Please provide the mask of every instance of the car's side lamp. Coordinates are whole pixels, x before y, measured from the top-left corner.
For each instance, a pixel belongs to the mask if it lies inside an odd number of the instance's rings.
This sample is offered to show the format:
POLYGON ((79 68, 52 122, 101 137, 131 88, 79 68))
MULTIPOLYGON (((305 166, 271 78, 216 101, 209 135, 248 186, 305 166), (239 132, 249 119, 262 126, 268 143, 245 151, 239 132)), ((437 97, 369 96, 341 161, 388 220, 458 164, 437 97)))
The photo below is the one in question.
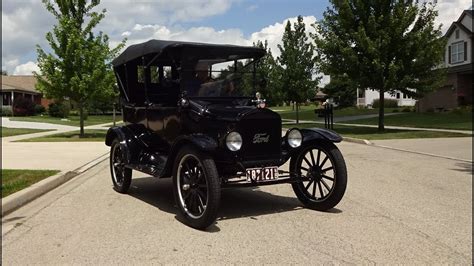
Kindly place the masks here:
POLYGON ((178 107, 179 106, 183 108, 185 108, 189 106, 189 100, 185 98, 181 98, 178 103, 178 107))

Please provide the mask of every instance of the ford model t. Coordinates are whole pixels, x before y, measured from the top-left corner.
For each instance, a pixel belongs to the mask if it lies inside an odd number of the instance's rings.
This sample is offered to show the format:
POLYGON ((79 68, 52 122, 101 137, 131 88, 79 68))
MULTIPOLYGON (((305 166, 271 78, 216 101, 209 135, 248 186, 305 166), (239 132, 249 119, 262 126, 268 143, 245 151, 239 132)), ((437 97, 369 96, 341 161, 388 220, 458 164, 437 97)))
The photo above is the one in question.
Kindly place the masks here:
POLYGON ((292 129, 282 132, 282 123, 280 115, 261 104, 262 99, 255 96, 258 89, 266 85, 265 79, 257 72, 259 60, 265 55, 265 50, 255 47, 152 40, 144 43, 130 46, 112 62, 121 94, 124 125, 110 128, 106 137, 106 145, 111 146, 110 167, 114 189, 121 193, 126 193, 131 183, 133 169, 160 178, 172 177, 176 204, 186 223, 195 228, 205 228, 214 223, 218 213, 221 189, 242 186, 257 186, 286 183, 290 183, 298 199, 308 208, 324 211, 334 207, 342 198, 346 188, 347 178, 345 161, 335 144, 343 139, 332 131, 321 129, 292 129), (289 160, 289 166, 283 166, 289 160))

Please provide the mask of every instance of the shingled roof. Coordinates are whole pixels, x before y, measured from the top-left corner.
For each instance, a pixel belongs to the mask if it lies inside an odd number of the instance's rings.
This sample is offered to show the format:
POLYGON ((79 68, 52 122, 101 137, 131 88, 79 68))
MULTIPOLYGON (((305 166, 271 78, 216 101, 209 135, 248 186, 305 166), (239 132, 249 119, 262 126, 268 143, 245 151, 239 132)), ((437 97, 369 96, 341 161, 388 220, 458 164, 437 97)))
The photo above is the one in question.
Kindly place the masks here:
POLYGON ((36 90, 35 86, 37 82, 36 78, 33 76, 25 76, 19 75, 7 76, 3 76, 2 74, 1 78, 2 88, 1 86, 1 91, 11 91, 26 92, 35 94, 39 94, 41 93, 36 90))

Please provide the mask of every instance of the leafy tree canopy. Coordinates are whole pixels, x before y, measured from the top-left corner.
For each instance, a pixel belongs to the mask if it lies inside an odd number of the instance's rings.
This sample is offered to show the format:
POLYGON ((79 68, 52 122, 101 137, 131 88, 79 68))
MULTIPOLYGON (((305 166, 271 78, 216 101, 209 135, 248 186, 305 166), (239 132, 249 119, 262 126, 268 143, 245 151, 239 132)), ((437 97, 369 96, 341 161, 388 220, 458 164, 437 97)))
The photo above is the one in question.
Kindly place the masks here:
MULTIPOLYGON (((314 54, 315 48, 314 44, 309 41, 304 22, 302 16, 298 16, 297 20, 292 26, 290 21, 287 22, 282 40, 282 45, 278 45, 281 54, 277 59, 278 63, 282 66, 283 70, 281 73, 281 84, 285 92, 285 98, 289 100, 294 101, 298 104, 309 98, 313 98, 316 90, 316 87, 321 77, 316 77, 317 72, 315 66, 315 58, 314 54)), ((298 115, 298 109, 297 112, 297 123, 299 122, 298 115)))
POLYGON ((435 88, 442 80, 442 70, 437 68, 442 61, 445 43, 440 26, 436 27, 434 23, 437 13, 433 4, 429 3, 420 4, 416 1, 342 0, 331 0, 331 5, 324 14, 324 18, 316 26, 317 34, 312 35, 317 46, 316 51, 320 59, 318 63, 323 73, 331 75, 344 75, 359 88, 366 88, 379 91, 381 103, 379 115, 379 129, 383 130, 383 93, 399 90, 413 97, 419 97, 435 88))
POLYGON ((114 90, 115 78, 110 63, 112 59, 124 45, 125 40, 119 45, 113 49, 109 48, 109 39, 107 35, 101 32, 96 33, 92 31, 105 16, 106 10, 98 12, 93 10, 101 2, 97 0, 88 1, 84 0, 43 0, 45 7, 56 18, 57 22, 52 31, 45 34, 50 46, 51 53, 45 52, 39 45, 37 46, 38 60, 41 75, 34 73, 38 80, 37 87, 39 91, 52 98, 61 99, 68 98, 78 104, 81 116, 80 123, 82 136, 83 130, 83 110, 91 100, 108 98, 112 101, 118 92, 114 90))

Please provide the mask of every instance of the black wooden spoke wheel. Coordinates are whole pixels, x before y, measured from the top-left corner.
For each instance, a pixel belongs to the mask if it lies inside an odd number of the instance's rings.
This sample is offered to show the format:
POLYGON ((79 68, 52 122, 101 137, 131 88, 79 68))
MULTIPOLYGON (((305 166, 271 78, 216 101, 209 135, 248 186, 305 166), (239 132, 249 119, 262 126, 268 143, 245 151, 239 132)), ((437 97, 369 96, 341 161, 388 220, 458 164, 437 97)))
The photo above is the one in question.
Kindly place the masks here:
POLYGON ((324 211, 332 208, 338 204, 344 195, 347 183, 347 172, 344 158, 338 149, 334 144, 326 142, 315 142, 301 149, 299 153, 292 157, 290 162, 290 166, 293 178, 297 178, 301 181, 292 184, 293 189, 299 200, 307 207, 312 209, 324 211))
POLYGON ((220 186, 218 173, 213 159, 206 155, 190 147, 184 147, 179 153, 176 159, 173 174, 173 183, 175 198, 180 212, 184 217, 187 224, 192 227, 203 230, 215 222, 220 201, 220 186))
POLYGON ((121 145, 118 139, 113 141, 111 146, 110 157, 110 166, 111 174, 114 190, 121 193, 126 193, 130 187, 132 175, 132 170, 125 167, 125 146, 121 145))

